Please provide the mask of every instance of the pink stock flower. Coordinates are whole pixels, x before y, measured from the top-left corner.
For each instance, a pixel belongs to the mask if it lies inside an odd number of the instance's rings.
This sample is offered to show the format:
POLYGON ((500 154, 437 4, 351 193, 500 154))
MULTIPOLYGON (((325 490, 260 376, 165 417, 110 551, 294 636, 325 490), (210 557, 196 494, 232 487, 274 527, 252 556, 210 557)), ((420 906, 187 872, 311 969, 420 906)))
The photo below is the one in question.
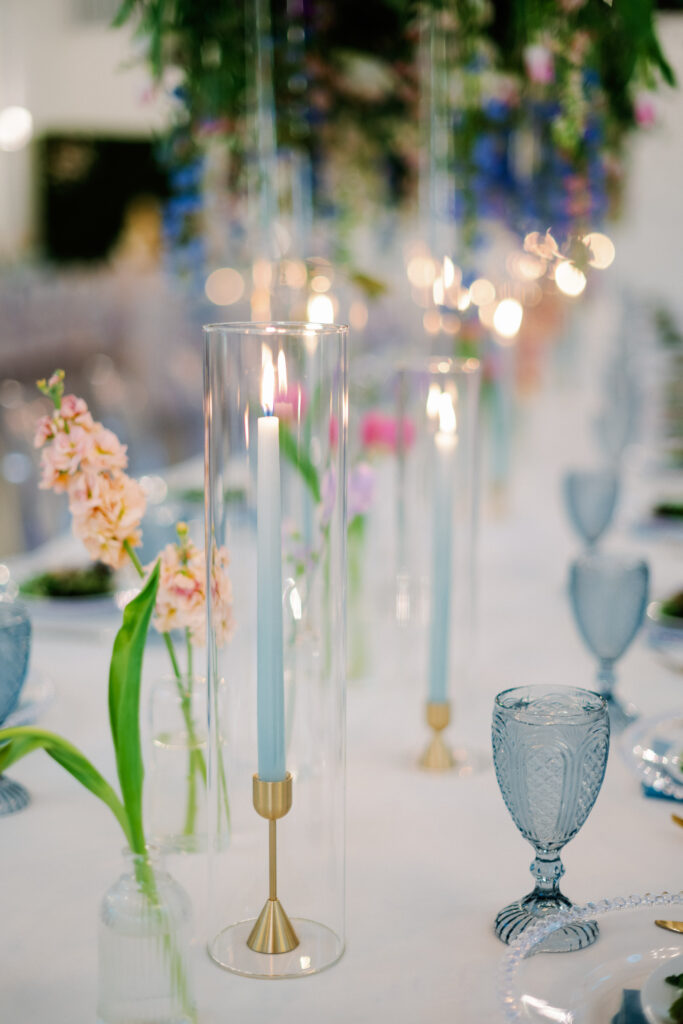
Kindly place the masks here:
POLYGON ((50 445, 43 448, 41 456, 42 477, 39 486, 43 489, 51 489, 59 493, 67 490, 74 477, 87 465, 93 450, 93 439, 91 434, 82 427, 74 425, 68 433, 57 432, 50 445))
POLYGON ((84 400, 72 394, 63 396, 58 415, 65 421, 70 423, 73 422, 88 430, 93 429, 94 423, 93 419, 84 400))
POLYGON ((552 54, 548 48, 540 43, 525 47, 523 56, 527 75, 532 83, 546 85, 552 83, 555 77, 554 61, 552 54))
POLYGON ((127 467, 128 461, 126 453, 128 447, 122 444, 113 432, 97 423, 93 433, 93 451, 90 457, 90 468, 100 471, 122 470, 127 467))
POLYGON ((49 440, 55 436, 55 426, 53 420, 50 416, 45 415, 39 419, 36 428, 34 439, 34 447, 41 448, 49 440))
POLYGON ((402 429, 399 436, 399 426, 397 418, 375 411, 371 411, 364 416, 361 425, 361 442, 365 448, 376 448, 396 452, 400 435, 404 448, 411 447, 415 439, 415 427, 412 421, 407 419, 403 420, 402 429))
POLYGON ((232 635, 234 625, 232 611, 233 598, 231 582, 228 574, 229 556, 226 548, 214 546, 212 558, 211 589, 211 594, 216 643, 220 647, 227 643, 232 635))
POLYGON ((145 511, 146 501, 142 487, 134 480, 121 471, 110 474, 80 474, 70 489, 70 507, 73 517, 73 532, 83 543, 91 557, 116 569, 121 567, 126 558, 125 542, 134 547, 141 543, 140 524, 145 511))
POLYGON ((646 93, 641 93, 636 97, 634 105, 634 114, 637 125, 644 128, 653 126, 656 122, 656 109, 655 104, 651 96, 646 93))
MULTIPOLYGON (((189 629, 192 642, 201 646, 205 641, 206 627, 206 601, 205 584, 206 570, 204 553, 188 538, 185 524, 179 524, 179 544, 169 543, 160 554, 160 576, 153 624, 159 632, 169 632, 175 629, 189 629)), ((230 636, 232 629, 232 590, 227 570, 229 559, 226 548, 215 548, 212 570, 212 607, 217 644, 222 647, 230 636)))

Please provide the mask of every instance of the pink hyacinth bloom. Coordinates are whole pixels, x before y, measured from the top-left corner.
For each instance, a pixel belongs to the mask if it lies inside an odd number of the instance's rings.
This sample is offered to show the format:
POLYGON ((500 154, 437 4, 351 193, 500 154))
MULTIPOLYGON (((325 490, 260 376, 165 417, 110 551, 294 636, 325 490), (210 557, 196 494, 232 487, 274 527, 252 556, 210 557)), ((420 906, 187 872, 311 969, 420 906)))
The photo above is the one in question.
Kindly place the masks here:
POLYGON ((528 78, 535 84, 547 85, 554 81, 555 73, 553 56, 549 49, 541 44, 535 44, 524 48, 524 62, 528 78))
POLYGON ((145 510, 146 500, 142 487, 134 480, 121 472, 110 474, 98 474, 89 478, 84 474, 76 481, 70 492, 70 507, 73 517, 73 532, 84 544, 91 557, 116 569, 120 568, 126 558, 125 542, 134 547, 141 543, 140 524, 145 510))

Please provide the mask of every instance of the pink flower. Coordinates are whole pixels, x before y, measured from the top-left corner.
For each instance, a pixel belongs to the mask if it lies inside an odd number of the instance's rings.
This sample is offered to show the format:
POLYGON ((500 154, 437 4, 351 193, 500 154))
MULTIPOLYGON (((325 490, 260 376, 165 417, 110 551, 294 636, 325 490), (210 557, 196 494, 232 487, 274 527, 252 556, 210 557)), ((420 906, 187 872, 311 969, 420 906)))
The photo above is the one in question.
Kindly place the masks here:
POLYGON ((224 646, 232 636, 234 625, 232 611, 233 600, 231 583, 228 572, 229 556, 226 548, 214 546, 212 554, 211 589, 212 608, 216 642, 219 647, 224 646))
POLYGON ((84 400, 74 395, 69 395, 63 396, 59 410, 59 414, 65 422, 73 422, 88 430, 92 429, 94 425, 93 419, 84 400))
POLYGON ((644 128, 651 127, 656 123, 657 116, 655 104, 651 96, 647 93, 641 93, 636 97, 634 105, 634 114, 637 125, 644 128))
POLYGON ((46 415, 40 418, 36 426, 36 430, 34 438, 34 447, 40 448, 49 440, 55 436, 55 426, 51 417, 46 415))
POLYGON ((526 71, 531 82, 538 84, 547 85, 554 81, 555 73, 553 57, 549 49, 541 44, 535 44, 526 47, 523 54, 526 71))
POLYGON ((84 544, 90 556, 116 569, 122 565, 126 558, 125 542, 134 547, 140 544, 140 523, 144 514, 146 501, 142 487, 122 471, 110 474, 80 474, 69 490, 70 507, 73 517, 73 532, 84 544))
POLYGON ((74 476, 80 472, 83 465, 87 464, 93 449, 93 439, 91 434, 81 427, 73 425, 69 433, 58 432, 49 446, 43 448, 41 456, 42 477, 39 486, 43 489, 50 489, 60 492, 67 490, 74 476))
POLYGON ((96 423, 93 435, 93 447, 90 457, 89 467, 99 471, 123 470, 127 467, 128 461, 126 453, 128 447, 123 445, 113 432, 96 423))
MULTIPOLYGON (((179 543, 167 545, 160 554, 160 576, 153 624, 158 631, 163 633, 178 629, 189 630, 192 642, 201 646, 205 641, 206 627, 206 598, 205 587, 206 569, 204 553, 188 538, 185 524, 179 524, 179 543)), ((232 629, 232 592, 227 570, 229 560, 226 548, 215 548, 212 570, 212 608, 218 646, 223 646, 229 637, 232 629)))
POLYGON ((376 411, 371 411, 364 416, 361 425, 361 441, 364 447, 383 449, 393 452, 397 450, 398 441, 400 437, 405 448, 411 447, 415 439, 415 426, 411 420, 405 419, 402 424, 402 429, 399 435, 399 425, 396 418, 376 411))

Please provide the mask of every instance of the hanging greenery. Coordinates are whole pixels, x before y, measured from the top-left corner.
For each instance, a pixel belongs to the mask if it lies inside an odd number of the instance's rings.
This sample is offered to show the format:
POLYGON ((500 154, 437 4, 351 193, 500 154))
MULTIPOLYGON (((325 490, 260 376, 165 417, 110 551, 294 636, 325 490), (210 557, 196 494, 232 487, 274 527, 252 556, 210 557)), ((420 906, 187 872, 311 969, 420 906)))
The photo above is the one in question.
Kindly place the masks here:
MULTIPOLYGON (((626 136, 652 120, 651 92, 663 81, 671 85, 675 80, 656 37, 653 0, 505 0, 423 0, 272 0, 263 4, 269 20, 278 146, 304 149, 316 171, 329 155, 351 161, 381 182, 385 203, 414 194, 420 141, 418 48, 421 26, 430 17, 449 36, 452 58, 447 85, 454 143, 454 215, 463 225, 466 245, 475 246, 481 222, 493 217, 522 232, 551 226, 559 234, 596 225, 618 202, 626 136)), ((236 152, 244 152, 255 42, 254 19, 259 0, 124 0, 115 24, 133 23, 156 81, 178 98, 178 116, 170 152, 192 166, 205 138, 219 136, 236 152)), ((316 176, 316 197, 323 206, 331 197, 316 176)))

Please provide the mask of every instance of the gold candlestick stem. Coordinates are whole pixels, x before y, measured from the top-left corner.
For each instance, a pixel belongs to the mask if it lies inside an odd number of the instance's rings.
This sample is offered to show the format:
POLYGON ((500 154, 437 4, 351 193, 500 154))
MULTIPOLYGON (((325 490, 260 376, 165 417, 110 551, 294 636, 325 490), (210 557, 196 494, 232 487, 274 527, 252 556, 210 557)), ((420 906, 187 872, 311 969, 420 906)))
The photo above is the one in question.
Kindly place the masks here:
POLYGON ((284 780, 273 782, 262 781, 256 774, 253 778, 253 801, 256 812, 269 821, 269 896, 247 940, 248 947, 258 953, 277 954, 291 951, 299 945, 299 941, 288 917, 277 896, 277 838, 276 827, 277 819, 286 815, 292 806, 292 775, 288 772, 284 780))
POLYGON ((432 772, 443 772, 452 769, 454 765, 453 754, 445 742, 442 733, 450 721, 450 702, 428 702, 426 706, 426 722, 433 731, 432 737, 426 749, 419 762, 421 767, 432 772))

